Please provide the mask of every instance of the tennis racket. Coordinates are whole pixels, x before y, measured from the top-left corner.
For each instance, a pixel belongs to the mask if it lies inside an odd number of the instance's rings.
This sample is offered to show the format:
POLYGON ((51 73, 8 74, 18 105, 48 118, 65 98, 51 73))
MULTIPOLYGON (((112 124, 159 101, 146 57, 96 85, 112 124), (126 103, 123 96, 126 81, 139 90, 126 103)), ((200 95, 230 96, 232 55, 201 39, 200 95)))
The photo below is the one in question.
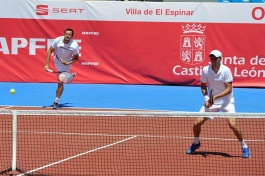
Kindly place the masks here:
POLYGON ((214 103, 214 98, 213 100, 214 96, 214 90, 212 88, 210 91, 209 99, 209 103, 211 107, 214 103))
POLYGON ((71 82, 74 76, 72 73, 65 71, 60 72, 54 71, 50 69, 46 69, 46 71, 52 73, 56 74, 59 80, 60 81, 64 83, 66 83, 66 84, 71 82))

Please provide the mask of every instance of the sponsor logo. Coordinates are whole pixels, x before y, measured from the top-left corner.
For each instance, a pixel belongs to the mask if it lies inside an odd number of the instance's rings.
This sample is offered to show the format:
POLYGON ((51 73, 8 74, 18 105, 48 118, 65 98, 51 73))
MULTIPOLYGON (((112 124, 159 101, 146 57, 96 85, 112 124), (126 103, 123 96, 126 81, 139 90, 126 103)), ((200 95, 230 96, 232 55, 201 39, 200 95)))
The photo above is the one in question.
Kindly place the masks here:
POLYGON ((93 35, 98 36, 99 34, 99 32, 87 31, 82 31, 82 35, 93 35))
MULTIPOLYGON (((29 53, 27 54, 32 55, 36 55, 37 51, 42 50, 44 50, 43 49, 47 51, 49 47, 50 47, 54 40, 55 39, 37 38, 14 38, 8 39, 5 37, 1 37, 0 35, 0 54, 9 55, 17 55, 21 53, 22 52, 28 51, 29 53)), ((74 41, 75 41, 79 44, 79 50, 81 50, 81 46, 80 45, 82 42, 82 40, 80 39, 74 39, 74 41)), ((81 53, 78 55, 81 56, 81 53)))
POLYGON ((36 15, 48 15, 48 5, 36 5, 36 15))
POLYGON ((70 8, 56 7, 50 8, 48 7, 50 6, 42 4, 44 5, 36 5, 36 15, 49 15, 49 12, 53 14, 82 14, 84 10, 83 8, 70 8))
POLYGON ((89 62, 85 61, 80 63, 82 64, 80 65, 91 66, 98 66, 99 64, 99 62, 89 62))
POLYGON ((183 62, 190 65, 195 65, 203 62, 203 61, 205 57, 205 44, 206 36, 202 35, 204 33, 206 26, 202 26, 201 24, 195 25, 197 24, 187 24, 184 26, 182 25, 183 34, 185 34, 186 35, 181 35, 180 42, 180 52, 181 56, 180 57, 182 61, 183 62))
POLYGON ((255 20, 261 20, 265 18, 265 9, 262 7, 255 7, 254 9, 253 7, 252 14, 252 18, 255 20))

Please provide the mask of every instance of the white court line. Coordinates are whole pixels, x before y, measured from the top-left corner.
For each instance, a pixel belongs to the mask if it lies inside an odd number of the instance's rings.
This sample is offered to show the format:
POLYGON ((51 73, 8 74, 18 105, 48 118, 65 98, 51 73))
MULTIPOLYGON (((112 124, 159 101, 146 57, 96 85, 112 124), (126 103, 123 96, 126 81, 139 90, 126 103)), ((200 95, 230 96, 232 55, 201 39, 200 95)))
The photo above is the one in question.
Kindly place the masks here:
MULTIPOLYGON (((58 135, 70 135, 87 136, 102 136, 111 137, 109 136, 118 137, 127 137, 134 136, 146 138, 167 138, 184 139, 192 139, 195 137, 189 136, 169 136, 151 135, 131 134, 123 134, 125 135, 119 134, 99 134, 93 133, 95 134, 81 133, 76 133, 58 132, 50 132, 32 131, 18 131, 18 133, 32 133, 41 134, 58 135)), ((202 137, 200 138, 204 140, 208 140, 233 141, 238 141, 238 139, 234 138, 233 139, 225 138, 214 138, 202 137)), ((257 139, 247 140, 247 139, 244 141, 257 142, 265 142, 265 139, 257 139)), ((11 134, 11 131, 1 131, 4 132, 10 132, 11 134)))
MULTIPOLYGON (((88 136, 105 136, 110 137, 108 136, 121 137, 127 137, 134 136, 148 138, 170 138, 187 139, 192 139, 195 137, 181 136, 168 136, 150 135, 144 135, 136 134, 138 135, 132 134, 125 135, 117 134, 96 134, 78 133, 74 133, 56 132, 47 132, 29 131, 17 131, 19 132, 23 132, 28 133, 28 132, 32 133, 49 134, 69 135, 73 135, 88 136)), ((238 139, 234 138, 235 139, 221 138, 213 138, 201 137, 201 139, 208 140, 216 140, 233 141, 238 141, 238 139)), ((265 139, 258 139, 254 140, 246 140, 244 141, 261 142, 265 142, 265 139)))
POLYGON ((92 150, 86 151, 88 152, 81 153, 77 155, 69 157, 59 161, 46 165, 42 167, 40 167, 30 171, 17 175, 18 176, 22 176, 26 174, 29 174, 36 171, 52 166, 66 161, 80 156, 93 152, 99 150, 115 145, 121 143, 132 139, 137 137, 138 136, 134 136, 127 138, 116 142, 114 143, 109 144, 98 148, 96 148, 92 150))
POLYGON ((11 108, 15 106, 8 106, 6 107, 0 108, 0 110, 5 109, 11 108))
MULTIPOLYGON (((118 108, 93 108, 77 107, 67 107, 67 110, 79 110, 83 111, 81 110, 88 111, 86 110, 91 111, 92 109, 92 111, 96 110, 100 111, 104 110, 113 111, 141 111, 146 112, 144 111, 149 112, 167 112, 172 110, 158 110, 142 109, 134 109, 118 108)), ((18 108, 22 107, 23 108, 28 108, 29 111, 31 107, 32 108, 42 108, 44 107, 49 109, 52 108, 52 105, 48 106, 25 106, 21 105, 17 106, 3 105, 0 106, 20 107, 18 108)), ((186 111, 174 111, 177 112, 188 112, 186 111)), ((60 109, 63 110, 65 109, 60 109)))
MULTIPOLYGON (((18 133, 32 133, 41 134, 58 135, 71 135, 88 136, 102 136, 111 137, 109 136, 118 137, 127 137, 134 136, 146 138, 167 138, 184 139, 192 139, 195 137, 189 136, 169 136, 151 135, 131 134, 123 134, 125 135, 119 134, 99 134, 93 133, 95 134, 80 133, 76 133, 58 132, 50 132, 32 131, 18 131, 18 133)), ((204 140, 208 140, 233 141, 238 141, 238 139, 234 138, 233 139, 223 138, 214 138, 202 137, 200 138, 204 140)), ((245 139, 245 141, 254 142, 265 142, 265 139, 253 139, 249 140, 245 139)), ((10 133, 13 131, 6 131, 4 130, 0 132, 3 133, 10 133)))

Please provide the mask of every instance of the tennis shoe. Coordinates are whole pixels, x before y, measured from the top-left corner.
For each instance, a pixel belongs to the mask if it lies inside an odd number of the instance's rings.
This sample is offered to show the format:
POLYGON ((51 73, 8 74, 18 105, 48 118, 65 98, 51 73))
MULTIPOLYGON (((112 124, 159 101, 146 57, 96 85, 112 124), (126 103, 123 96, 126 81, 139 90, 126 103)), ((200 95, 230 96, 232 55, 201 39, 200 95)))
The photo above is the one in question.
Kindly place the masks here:
POLYGON ((194 153, 196 149, 200 148, 200 142, 197 144, 193 143, 190 148, 186 151, 186 154, 190 154, 194 153))
POLYGON ((249 148, 242 148, 242 157, 245 158, 250 158, 251 157, 250 153, 249 148))
POLYGON ((77 75, 76 74, 74 71, 72 74, 73 78, 77 75))
POLYGON ((59 109, 58 103, 56 102, 54 102, 53 107, 54 110, 59 109))

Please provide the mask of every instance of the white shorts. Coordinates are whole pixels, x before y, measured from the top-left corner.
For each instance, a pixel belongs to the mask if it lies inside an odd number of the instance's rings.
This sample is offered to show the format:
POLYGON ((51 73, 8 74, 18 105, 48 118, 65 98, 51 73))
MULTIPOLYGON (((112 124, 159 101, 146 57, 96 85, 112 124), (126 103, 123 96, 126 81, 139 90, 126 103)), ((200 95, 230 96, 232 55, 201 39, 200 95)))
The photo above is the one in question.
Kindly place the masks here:
MULTIPOLYGON (((199 112, 218 112, 220 111, 230 113, 235 113, 236 111, 235 107, 234 102, 227 102, 229 103, 218 104, 214 104, 209 108, 205 107, 207 106, 202 106, 199 112)), ((208 116, 210 117, 206 117, 212 120, 214 117, 212 116, 208 116)))
POLYGON ((226 104, 216 104, 218 105, 213 104, 212 107, 208 108, 204 106, 202 106, 199 112, 217 112, 221 111, 223 112, 234 113, 236 112, 234 103, 228 103, 226 104))
POLYGON ((55 56, 54 60, 55 66, 57 70, 57 71, 61 72, 62 71, 66 71, 70 72, 71 63, 70 65, 66 65, 62 64, 60 60, 58 60, 55 56))

